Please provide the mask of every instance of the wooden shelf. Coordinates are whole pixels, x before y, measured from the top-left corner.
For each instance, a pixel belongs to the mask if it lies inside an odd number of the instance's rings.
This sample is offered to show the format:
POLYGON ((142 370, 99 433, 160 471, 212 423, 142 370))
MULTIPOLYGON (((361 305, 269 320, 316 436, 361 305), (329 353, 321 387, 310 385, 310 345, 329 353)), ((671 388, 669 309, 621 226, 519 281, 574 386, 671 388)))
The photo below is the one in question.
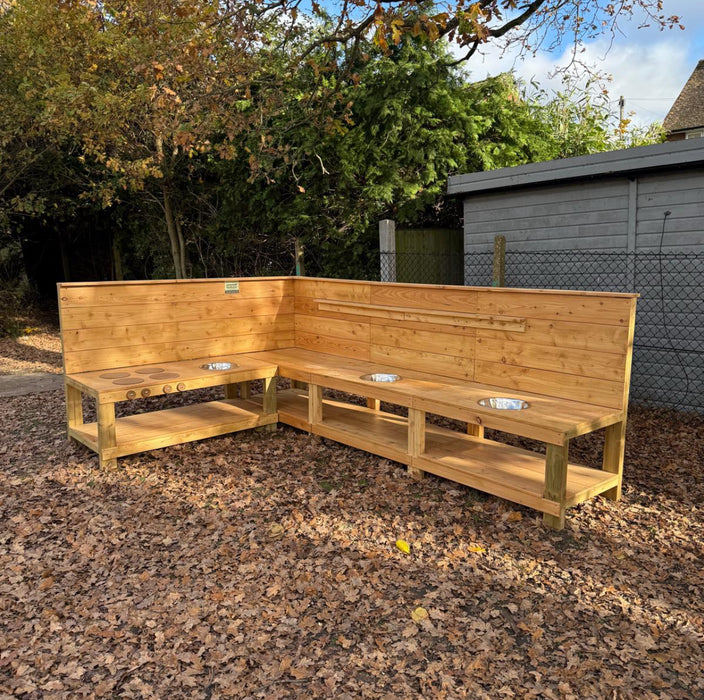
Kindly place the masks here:
MULTIPOLYGON (((249 400, 221 400, 121 417, 115 420, 116 444, 113 454, 103 455, 108 459, 225 434, 236 431, 274 423, 279 419, 276 413, 264 414, 259 403, 249 400)), ((70 428, 70 436, 98 452, 98 427, 96 422, 70 428)))
MULTIPOLYGON (((291 389, 277 395, 280 421, 311 432, 477 489, 490 494, 554 515, 559 515, 560 505, 543 497, 545 473, 545 456, 522 449, 444 429, 430 424, 426 424, 426 448, 423 455, 411 458, 407 445, 408 423, 406 418, 368 408, 330 400, 323 400, 323 422, 312 425, 308 422, 308 402, 305 390, 291 389)), ((614 487, 618 482, 618 475, 570 463, 568 467, 565 507, 573 506, 614 487)))
MULTIPOLYGON (((428 431, 426 437, 426 452, 413 460, 413 466, 420 469, 497 496, 555 515, 559 514, 560 504, 543 498, 545 474, 545 456, 501 443, 445 431, 440 434, 435 431, 428 431)), ((570 463, 567 470, 566 507, 570 507, 608 490, 618 483, 618 475, 570 463)))

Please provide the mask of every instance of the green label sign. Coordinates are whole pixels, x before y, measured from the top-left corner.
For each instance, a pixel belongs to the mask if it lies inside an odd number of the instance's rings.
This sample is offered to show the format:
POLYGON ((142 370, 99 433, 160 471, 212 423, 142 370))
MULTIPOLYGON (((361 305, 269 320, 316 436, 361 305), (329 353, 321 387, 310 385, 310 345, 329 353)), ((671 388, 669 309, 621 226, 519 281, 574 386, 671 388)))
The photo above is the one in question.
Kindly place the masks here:
POLYGON ((239 288, 240 282, 225 282, 225 294, 234 294, 239 293, 239 288))

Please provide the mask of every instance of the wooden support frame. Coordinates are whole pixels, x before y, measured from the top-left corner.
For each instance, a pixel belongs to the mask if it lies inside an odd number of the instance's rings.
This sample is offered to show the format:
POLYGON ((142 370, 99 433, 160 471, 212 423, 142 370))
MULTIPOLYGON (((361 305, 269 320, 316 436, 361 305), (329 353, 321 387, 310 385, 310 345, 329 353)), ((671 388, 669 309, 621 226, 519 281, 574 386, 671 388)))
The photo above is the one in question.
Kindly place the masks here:
POLYGON ((554 529, 559 530, 563 529, 565 524, 566 494, 568 466, 568 457, 569 441, 562 445, 547 445, 545 465, 545 473, 544 498, 559 504, 559 513, 555 515, 544 513, 543 518, 544 524, 554 529))
POLYGON ((67 414, 67 422, 69 437, 72 428, 81 427, 84 423, 83 404, 82 406, 83 393, 76 387, 67 383, 65 386, 66 408, 67 414))
POLYGON ((484 439, 484 426, 480 424, 468 422, 467 424, 466 431, 467 434, 473 436, 484 439))
POLYGON ((422 456, 425 451, 426 429, 426 415, 425 411, 413 408, 409 408, 408 413, 408 452, 411 459, 411 463, 408 467, 408 472, 411 477, 415 479, 422 479, 425 475, 425 471, 413 465, 413 458, 422 456))
POLYGON ((98 452, 101 466, 111 467, 125 455, 251 428, 272 429, 277 420, 407 465, 413 477, 431 473, 543 511, 546 525, 563 528, 566 509, 600 494, 615 500, 621 497, 627 403, 637 294, 416 285, 302 278, 256 278, 247 280, 206 280, 61 284, 59 290, 66 386, 68 436, 98 452), (116 402, 222 385, 226 399, 115 418, 116 402), (606 428, 601 470, 568 463, 568 441, 575 436, 606 428), (539 440, 547 445, 546 457, 484 438, 484 427, 539 440), (530 409, 520 413, 489 410, 479 399, 509 395, 528 401, 530 409), (323 387, 366 397, 366 407, 323 399, 323 387), (400 374, 400 382, 371 388, 360 377, 377 371, 400 374), (466 422, 466 430, 448 431, 425 421, 428 413, 466 422), (97 399, 98 422, 84 424, 82 394, 97 399), (124 387, 109 373, 128 369, 143 378, 140 385, 124 387), (203 361, 233 361, 222 374, 203 372, 203 361), (382 410, 382 401, 409 408, 408 419, 382 410), (277 394, 275 373, 292 379, 294 388, 277 394), (251 398, 250 381, 264 380, 264 394, 251 398), (158 373, 166 371, 180 380, 159 380, 158 373), (312 379, 308 394, 299 390, 312 379))
POLYGON ((323 401, 322 386, 315 384, 309 383, 308 388, 308 421, 311 427, 313 427, 323 422, 323 401))
POLYGON ((238 398, 238 391, 239 385, 231 383, 224 386, 225 399, 232 400, 238 398))
POLYGON ((622 480, 625 450, 626 420, 624 416, 624 420, 609 426, 605 429, 604 449, 602 467, 604 471, 618 475, 618 484, 611 489, 603 493, 603 496, 614 501, 620 500, 622 488, 622 480))

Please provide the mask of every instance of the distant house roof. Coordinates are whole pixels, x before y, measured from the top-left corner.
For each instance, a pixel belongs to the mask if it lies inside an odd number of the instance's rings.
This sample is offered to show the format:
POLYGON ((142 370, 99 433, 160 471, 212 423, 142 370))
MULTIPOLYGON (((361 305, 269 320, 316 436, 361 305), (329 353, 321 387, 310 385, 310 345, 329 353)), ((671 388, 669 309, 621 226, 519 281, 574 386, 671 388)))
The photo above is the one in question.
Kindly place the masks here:
POLYGON ((626 176, 649 171, 690 167, 704 167, 704 139, 689 139, 569 158, 454 176, 449 178, 447 192, 451 195, 466 194, 511 188, 549 184, 566 181, 613 176, 626 176))
POLYGON ((668 113, 663 123, 664 128, 670 133, 690 130, 704 127, 704 60, 700 60, 695 69, 668 113))

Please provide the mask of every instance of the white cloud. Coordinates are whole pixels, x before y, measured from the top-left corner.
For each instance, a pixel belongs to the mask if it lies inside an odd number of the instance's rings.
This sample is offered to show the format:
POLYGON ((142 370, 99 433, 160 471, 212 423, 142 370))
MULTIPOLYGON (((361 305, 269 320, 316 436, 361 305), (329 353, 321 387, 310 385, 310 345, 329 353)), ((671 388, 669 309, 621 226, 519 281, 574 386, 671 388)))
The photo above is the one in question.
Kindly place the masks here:
MULTIPOLYGON (((633 122, 643 125, 663 119, 692 72, 698 60, 704 58, 704 3, 700 0, 665 0, 665 12, 669 15, 679 15, 686 28, 661 31, 652 27, 637 29, 643 18, 621 25, 621 31, 613 37, 607 36, 585 44, 578 57, 581 62, 602 74, 612 76, 607 87, 614 106, 621 94, 626 98, 626 113, 634 112, 633 122)), ((502 52, 501 47, 491 46, 485 49, 483 55, 473 57, 467 66, 471 79, 479 79, 513 69, 519 77, 528 82, 535 80, 546 90, 559 90, 562 78, 554 75, 556 68, 568 66, 572 57, 571 49, 560 54, 540 52, 535 55, 520 56, 515 48, 502 52)))

